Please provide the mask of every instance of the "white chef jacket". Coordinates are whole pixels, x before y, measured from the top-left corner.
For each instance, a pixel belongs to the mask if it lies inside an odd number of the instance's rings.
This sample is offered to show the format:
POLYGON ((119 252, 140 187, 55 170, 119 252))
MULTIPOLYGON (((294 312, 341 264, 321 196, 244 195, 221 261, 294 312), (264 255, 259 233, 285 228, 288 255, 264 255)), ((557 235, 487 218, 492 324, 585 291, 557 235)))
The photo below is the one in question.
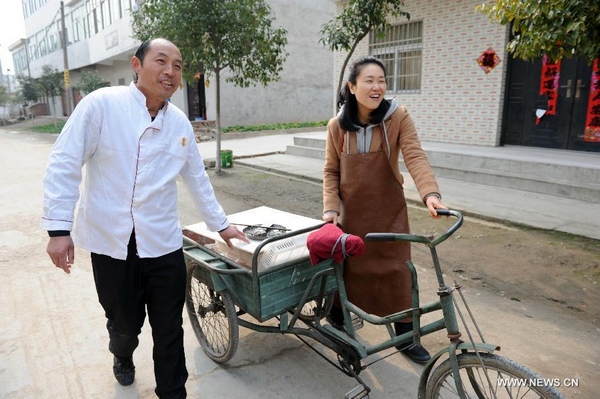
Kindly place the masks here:
POLYGON ((147 109, 145 95, 132 83, 128 86, 103 88, 89 94, 78 104, 59 136, 51 153, 43 183, 44 189, 42 230, 72 230, 75 244, 91 252, 106 255, 116 259, 126 259, 128 242, 134 227, 138 254, 142 259, 162 256, 182 247, 182 235, 177 208, 177 177, 181 176, 203 220, 212 231, 220 231, 228 226, 227 218, 216 198, 196 143, 192 127, 184 113, 172 104, 166 102, 153 122, 147 109), (85 164, 85 176, 75 224, 73 222, 76 204, 80 197, 80 185, 85 164))

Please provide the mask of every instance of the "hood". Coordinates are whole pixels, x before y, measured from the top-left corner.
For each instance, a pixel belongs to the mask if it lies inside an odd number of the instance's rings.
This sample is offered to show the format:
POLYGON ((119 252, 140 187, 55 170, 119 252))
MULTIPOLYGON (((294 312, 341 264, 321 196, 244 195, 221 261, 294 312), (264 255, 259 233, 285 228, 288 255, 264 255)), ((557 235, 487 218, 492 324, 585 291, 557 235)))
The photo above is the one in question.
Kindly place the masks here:
POLYGON ((398 107, 398 104, 395 98, 390 99, 392 100, 385 100, 390 102, 390 106, 383 119, 383 121, 384 121, 391 117, 391 115, 395 112, 398 107))
MULTIPOLYGON (((391 117, 391 115, 395 112, 398 107, 398 104, 395 98, 393 98, 388 100, 384 99, 384 101, 388 101, 389 105, 389 107, 382 121, 384 121, 391 117)), ((339 112, 338 110, 337 116, 340 117, 344 110, 345 104, 341 106, 339 112)), ((361 129, 363 129, 364 128, 355 124, 354 123, 354 127, 355 127, 357 131, 361 129)), ((370 124, 366 127, 370 127, 375 125, 374 124, 370 124)))

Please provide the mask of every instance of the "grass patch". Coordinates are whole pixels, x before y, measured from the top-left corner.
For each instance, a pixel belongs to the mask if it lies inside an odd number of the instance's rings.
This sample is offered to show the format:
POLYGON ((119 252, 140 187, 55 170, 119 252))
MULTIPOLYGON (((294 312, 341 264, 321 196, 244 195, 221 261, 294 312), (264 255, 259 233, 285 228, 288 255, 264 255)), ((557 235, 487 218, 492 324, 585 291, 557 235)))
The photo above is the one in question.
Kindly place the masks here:
MULTIPOLYGON (((252 132, 256 131, 279 130, 298 128, 317 127, 322 127, 327 125, 328 121, 319 121, 315 122, 287 123, 245 126, 238 125, 227 127, 222 129, 222 133, 235 132, 252 132)), ((50 124, 40 125, 32 127, 32 130, 41 133, 60 133, 66 122, 64 121, 57 121, 56 128, 54 123, 50 124)))
POLYGON ((265 125, 259 125, 245 126, 237 125, 224 128, 223 127, 221 131, 224 133, 233 132, 251 132, 255 131, 276 130, 291 129, 295 128, 318 127, 326 126, 329 121, 319 121, 317 122, 289 123, 285 123, 265 125))
POLYGON ((57 121, 56 126, 56 128, 54 123, 50 124, 40 125, 34 126, 30 129, 32 130, 39 133, 60 133, 62 129, 66 122, 61 120, 62 121, 57 121))

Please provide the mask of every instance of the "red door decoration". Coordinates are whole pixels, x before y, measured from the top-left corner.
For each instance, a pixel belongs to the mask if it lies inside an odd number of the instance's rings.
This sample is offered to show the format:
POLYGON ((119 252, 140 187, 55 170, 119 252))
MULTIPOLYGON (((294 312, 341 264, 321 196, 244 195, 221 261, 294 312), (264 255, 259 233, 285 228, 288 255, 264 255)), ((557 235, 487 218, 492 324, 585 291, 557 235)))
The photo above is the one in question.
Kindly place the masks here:
MULTIPOLYGON (((560 59, 558 62, 554 63, 549 60, 545 54, 542 60, 542 64, 540 88, 540 95, 545 95, 548 101, 548 108, 544 114, 555 115, 556 111, 556 106, 558 95, 560 72, 560 59)), ((536 118, 536 124, 538 124, 541 118, 536 118)))
POLYGON ((476 60, 478 64, 483 70, 487 74, 499 64, 501 60, 497 54, 492 47, 488 47, 488 49, 481 54, 476 60))
POLYGON ((596 59, 593 64, 593 68, 591 76, 591 81, 587 115, 584 133, 584 141, 589 142, 600 142, 600 70, 599 59, 596 59))

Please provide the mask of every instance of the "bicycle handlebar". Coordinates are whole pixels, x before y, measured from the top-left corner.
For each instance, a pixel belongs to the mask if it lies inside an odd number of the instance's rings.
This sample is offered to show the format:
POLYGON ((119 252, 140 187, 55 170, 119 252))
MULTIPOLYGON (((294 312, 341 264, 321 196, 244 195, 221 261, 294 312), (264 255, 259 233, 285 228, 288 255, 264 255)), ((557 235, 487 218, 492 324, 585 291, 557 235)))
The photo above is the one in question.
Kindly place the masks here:
POLYGON ((461 213, 454 210, 436 209, 437 214, 441 216, 452 216, 458 219, 456 221, 445 233, 434 239, 430 239, 429 237, 403 233, 367 233, 365 239, 371 241, 406 241, 422 243, 432 247, 437 245, 449 238, 458 228, 460 228, 463 222, 463 217, 461 213))

